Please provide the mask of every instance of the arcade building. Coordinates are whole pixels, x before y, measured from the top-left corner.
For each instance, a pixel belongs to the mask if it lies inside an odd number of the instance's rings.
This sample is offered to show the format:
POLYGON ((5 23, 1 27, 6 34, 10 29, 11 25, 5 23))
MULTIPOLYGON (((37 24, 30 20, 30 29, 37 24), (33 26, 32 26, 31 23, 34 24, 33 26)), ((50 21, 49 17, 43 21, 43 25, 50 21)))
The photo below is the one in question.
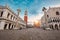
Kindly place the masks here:
POLYGON ((1 30, 8 29, 15 29, 26 28, 26 24, 23 19, 22 20, 19 16, 19 14, 21 10, 19 9, 17 9, 17 14, 12 11, 9 7, 10 6, 6 5, 4 6, 0 6, 0 28, 1 30))
POLYGON ((42 10, 44 13, 44 14, 41 19, 41 26, 50 27, 48 28, 55 29, 60 29, 60 7, 49 7, 49 9, 46 9, 44 6, 42 10))

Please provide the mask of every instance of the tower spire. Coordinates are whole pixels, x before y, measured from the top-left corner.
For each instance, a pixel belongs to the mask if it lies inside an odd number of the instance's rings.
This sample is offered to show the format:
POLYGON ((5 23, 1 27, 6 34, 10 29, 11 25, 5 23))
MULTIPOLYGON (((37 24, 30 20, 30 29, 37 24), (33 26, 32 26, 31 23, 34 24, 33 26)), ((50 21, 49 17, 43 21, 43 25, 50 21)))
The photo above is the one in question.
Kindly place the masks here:
POLYGON ((25 15, 27 16, 28 12, 27 13, 27 8, 25 11, 25 15))

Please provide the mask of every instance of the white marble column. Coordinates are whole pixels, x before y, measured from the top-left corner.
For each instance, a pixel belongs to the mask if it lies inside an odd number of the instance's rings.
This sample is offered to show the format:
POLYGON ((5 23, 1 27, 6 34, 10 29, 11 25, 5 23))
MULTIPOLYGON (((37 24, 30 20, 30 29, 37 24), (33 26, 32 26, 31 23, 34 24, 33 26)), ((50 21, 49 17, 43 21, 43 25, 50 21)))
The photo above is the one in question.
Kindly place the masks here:
POLYGON ((12 18, 11 20, 13 20, 13 15, 12 18))
MULTIPOLYGON (((60 25, 60 23, 58 24, 60 25)), ((60 26, 59 27, 60 30, 60 26)))
POLYGON ((8 14, 6 9, 4 9, 3 12, 3 17, 6 18, 7 18, 7 14, 8 14))
POLYGON ((1 26, 1 20, 0 22, 0 28, 1 26))
POLYGON ((0 30, 3 30, 4 29, 5 21, 1 21, 0 28, 0 30))
POLYGON ((13 30, 15 28, 14 24, 13 26, 13 30))
POLYGON ((58 26, 57 27, 59 30, 59 24, 57 23, 58 26))
POLYGON ((11 15, 9 15, 9 19, 11 19, 11 15))
POLYGON ((7 25, 6 29, 10 28, 9 27, 9 23, 7 23, 7 25))
POLYGON ((55 24, 53 24, 53 28, 55 29, 55 24))

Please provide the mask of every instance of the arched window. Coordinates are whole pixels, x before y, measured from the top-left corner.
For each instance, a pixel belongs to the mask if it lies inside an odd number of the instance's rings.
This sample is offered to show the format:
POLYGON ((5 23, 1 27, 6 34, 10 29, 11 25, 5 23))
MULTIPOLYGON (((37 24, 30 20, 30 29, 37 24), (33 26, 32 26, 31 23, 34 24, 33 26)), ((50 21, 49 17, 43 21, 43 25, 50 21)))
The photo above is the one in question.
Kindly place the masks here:
POLYGON ((60 23, 60 18, 59 21, 60 23))
POLYGON ((11 24, 10 22, 8 29, 10 29, 11 24))
POLYGON ((46 16, 49 17, 49 15, 46 16))
POLYGON ((55 29, 59 30, 58 29, 58 26, 59 25, 55 24, 55 29))
POLYGON ((12 27, 11 29, 13 29, 13 24, 12 27))
POLYGON ((57 10, 56 15, 59 15, 59 12, 57 10))
POLYGON ((1 24, 1 20, 0 22, 1 24))
POLYGON ((15 15, 13 18, 14 21, 15 17, 15 15))
POLYGON ((54 30, 53 25, 50 25, 49 26, 52 30, 53 28, 54 30))
POLYGON ((14 15, 11 15, 11 20, 13 16, 14 15))
POLYGON ((57 22, 56 19, 53 21, 57 22))
POLYGON ((3 10, 0 14, 0 16, 1 18, 3 14, 3 10))
POLYGON ((5 30, 7 28, 7 24, 5 24, 4 27, 5 30))
POLYGON ((54 20, 53 21, 54 23, 54 20))
POLYGON ((57 21, 59 22, 59 18, 57 21))
POLYGON ((60 28, 60 23, 59 26, 60 28))
POLYGON ((58 22, 57 18, 56 21, 57 22, 58 22))
POLYGON ((9 18, 10 13, 8 13, 7 18, 9 18))

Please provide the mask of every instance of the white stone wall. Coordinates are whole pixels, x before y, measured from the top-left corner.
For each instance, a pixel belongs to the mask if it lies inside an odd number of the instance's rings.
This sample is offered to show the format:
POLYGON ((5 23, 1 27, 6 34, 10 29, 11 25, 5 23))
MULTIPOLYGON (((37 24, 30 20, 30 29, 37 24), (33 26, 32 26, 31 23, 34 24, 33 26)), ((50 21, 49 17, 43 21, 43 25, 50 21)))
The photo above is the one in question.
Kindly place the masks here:
POLYGON ((50 17, 60 17, 60 16, 56 15, 56 11, 58 11, 60 14, 60 8, 52 8, 48 9, 47 13, 49 16, 50 17))
POLYGON ((0 30, 3 30, 4 29, 5 21, 1 21, 0 26, 0 30))
POLYGON ((7 18, 7 14, 8 14, 6 9, 1 10, 3 11, 3 17, 6 18, 7 18))
MULTIPOLYGON (((59 25, 58 26, 59 29, 59 26, 60 22, 55 22, 47 23, 51 20, 57 19, 56 20, 60 19, 60 7, 52 7, 54 8, 50 8, 45 12, 47 13, 43 12, 47 15, 45 15, 46 17, 47 21, 46 21, 48 26, 50 25, 54 25, 53 26, 55 29, 55 24, 59 25), (59 15, 56 15, 57 10, 59 13, 59 15), (47 17, 48 14, 49 17, 47 17)), ((45 18, 45 17, 42 17, 41 19, 42 23, 42 25, 45 21, 44 22, 45 18)))
POLYGON ((41 26, 44 26, 45 22, 45 18, 46 17, 42 16, 41 21, 41 26))
POLYGON ((3 14, 2 17, 0 17, 0 19, 2 18, 2 20, 0 20, 1 22, 0 22, 0 29, 4 29, 4 25, 7 24, 7 28, 6 29, 8 29, 9 25, 11 23, 11 28, 13 24, 13 29, 16 27, 19 29, 22 26, 23 29, 23 25, 25 26, 25 22, 21 18, 19 18, 20 17, 11 10, 12 9, 2 8, 0 10, 0 12, 3 11, 3 14), (10 14, 9 17, 7 18, 8 12, 10 14), (12 16, 12 19, 11 19, 11 16, 12 16), (8 21, 7 20, 8 20, 8 21), (22 23, 22 24, 21 23, 22 23), (18 25, 17 24, 18 24, 18 25), (21 24, 21 25, 20 24, 21 24))

